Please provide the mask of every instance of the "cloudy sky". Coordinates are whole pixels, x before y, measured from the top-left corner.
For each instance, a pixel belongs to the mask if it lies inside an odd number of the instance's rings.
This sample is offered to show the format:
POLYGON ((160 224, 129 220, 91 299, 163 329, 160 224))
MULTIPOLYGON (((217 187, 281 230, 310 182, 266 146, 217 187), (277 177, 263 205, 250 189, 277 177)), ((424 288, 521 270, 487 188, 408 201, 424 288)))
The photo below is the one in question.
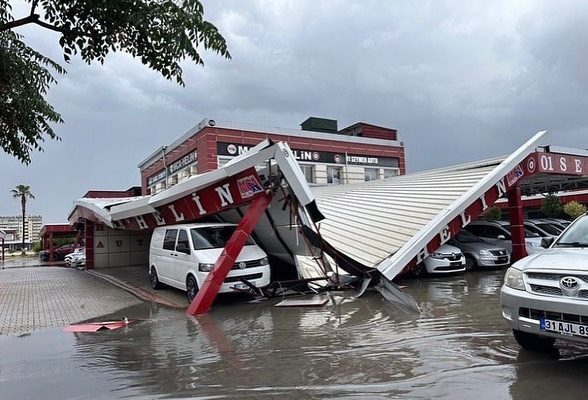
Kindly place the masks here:
MULTIPOLYGON (((227 40, 233 59, 228 61, 213 53, 203 53, 205 67, 184 64, 185 89, 164 79, 125 54, 110 54, 105 64, 86 65, 76 58, 64 65, 68 71, 50 91, 49 99, 66 122, 56 128, 63 141, 44 143, 45 151, 34 153, 32 164, 26 167, 2 153, 0 159, 0 215, 18 215, 20 204, 9 196, 9 190, 19 183, 29 185, 36 197, 28 207, 29 212, 42 215, 45 223, 65 221, 74 201, 90 189, 124 189, 140 184, 137 164, 161 145, 170 143, 205 117, 293 129, 310 115, 337 119, 341 128, 360 121, 396 128, 405 144, 409 172, 510 153, 538 130, 549 129, 552 144, 588 148, 588 65, 588 8, 583 1, 455 1, 277 0, 217 1, 204 0, 205 17, 216 25, 227 40)), ((19 29, 33 47, 56 60, 62 60, 57 36, 37 27, 19 29)), ((14 2, 17 17, 27 11, 14 2)))

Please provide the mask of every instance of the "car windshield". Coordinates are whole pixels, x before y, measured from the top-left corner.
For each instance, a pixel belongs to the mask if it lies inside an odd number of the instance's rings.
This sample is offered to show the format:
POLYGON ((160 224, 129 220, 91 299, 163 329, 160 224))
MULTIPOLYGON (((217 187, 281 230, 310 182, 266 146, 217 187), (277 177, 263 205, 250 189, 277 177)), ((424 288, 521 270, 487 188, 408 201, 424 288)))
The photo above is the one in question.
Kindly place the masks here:
POLYGON ((467 243, 482 242, 482 240, 477 236, 468 231, 462 230, 455 236, 455 240, 461 243, 467 243))
MULTIPOLYGON (((216 226, 212 227, 193 228, 190 230, 192 238, 194 249, 199 250, 217 248, 224 248, 227 242, 233 233, 236 227, 234 226, 216 226)), ((254 245, 255 243, 251 237, 248 237, 244 245, 254 245)))
POLYGON ((555 244, 555 247, 588 247, 588 216, 585 216, 575 222, 562 235, 555 244))
POLYGON ((550 224, 546 223, 538 223, 537 226, 543 230, 551 235, 558 236, 561 232, 561 230, 554 226, 550 224))

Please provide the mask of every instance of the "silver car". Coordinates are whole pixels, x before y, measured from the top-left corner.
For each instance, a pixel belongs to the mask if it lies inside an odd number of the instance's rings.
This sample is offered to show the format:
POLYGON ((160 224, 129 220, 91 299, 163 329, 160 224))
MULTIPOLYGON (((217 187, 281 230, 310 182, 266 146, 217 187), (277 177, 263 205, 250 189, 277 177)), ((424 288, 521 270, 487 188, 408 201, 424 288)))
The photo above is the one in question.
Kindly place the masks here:
POLYGON ((471 270, 477 267, 487 268, 502 267, 509 265, 510 261, 510 257, 506 249, 490 243, 465 230, 462 230, 456 234, 454 238, 450 239, 447 243, 460 249, 466 258, 466 270, 471 270))
POLYGON ((531 350, 546 350, 552 348, 555 339, 560 339, 588 343, 588 215, 584 215, 575 221, 545 250, 522 259, 514 264, 507 270, 501 292, 501 304, 502 314, 510 328, 512 328, 516 340, 522 347, 531 350))

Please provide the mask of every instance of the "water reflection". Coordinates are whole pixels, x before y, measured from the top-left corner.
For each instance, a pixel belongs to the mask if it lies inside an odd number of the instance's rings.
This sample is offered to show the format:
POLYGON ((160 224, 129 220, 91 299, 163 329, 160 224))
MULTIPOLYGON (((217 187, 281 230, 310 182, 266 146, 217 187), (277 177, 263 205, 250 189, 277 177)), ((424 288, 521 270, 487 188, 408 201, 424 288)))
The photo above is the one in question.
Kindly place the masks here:
POLYGON ((417 318, 388 306, 377 292, 369 292, 357 300, 338 293, 323 307, 293 308, 274 308, 275 300, 251 304, 233 303, 215 307, 209 315, 197 318, 186 317, 183 312, 152 305, 135 307, 103 318, 118 319, 123 315, 138 320, 122 330, 79 334, 53 332, 49 335, 34 334, 29 338, 0 340, 0 379, 10 398, 25 398, 48 393, 41 385, 62 382, 55 398, 82 397, 86 390, 90 398, 143 397, 297 398, 467 398, 488 399, 501 398, 534 399, 560 393, 567 399, 582 394, 586 363, 585 348, 570 345, 560 346, 557 354, 539 357, 521 352, 499 316, 499 293, 502 271, 403 282, 424 312, 417 318), (58 359, 59 368, 45 370, 45 362, 58 359), (19 351, 34 354, 28 359, 19 358, 19 351))

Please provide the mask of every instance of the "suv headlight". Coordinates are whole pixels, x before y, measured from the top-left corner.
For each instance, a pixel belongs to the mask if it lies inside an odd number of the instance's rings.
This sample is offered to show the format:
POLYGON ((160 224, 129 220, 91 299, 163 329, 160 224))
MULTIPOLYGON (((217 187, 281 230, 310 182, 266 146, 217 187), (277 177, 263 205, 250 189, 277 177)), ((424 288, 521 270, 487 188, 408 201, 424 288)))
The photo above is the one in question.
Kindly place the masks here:
POLYGON ((483 249, 479 251, 479 254, 483 256, 492 256, 492 254, 489 250, 483 249))
POLYGON ((211 264, 199 263, 199 265, 198 270, 202 272, 209 272, 213 269, 214 265, 215 264, 211 264))
POLYGON ((266 257, 263 258, 259 260, 259 265, 261 266, 268 265, 269 263, 268 258, 266 257))
POLYGON ((507 269, 504 279, 505 286, 515 289, 520 290, 525 290, 525 287, 523 277, 523 273, 522 271, 512 267, 507 269))

